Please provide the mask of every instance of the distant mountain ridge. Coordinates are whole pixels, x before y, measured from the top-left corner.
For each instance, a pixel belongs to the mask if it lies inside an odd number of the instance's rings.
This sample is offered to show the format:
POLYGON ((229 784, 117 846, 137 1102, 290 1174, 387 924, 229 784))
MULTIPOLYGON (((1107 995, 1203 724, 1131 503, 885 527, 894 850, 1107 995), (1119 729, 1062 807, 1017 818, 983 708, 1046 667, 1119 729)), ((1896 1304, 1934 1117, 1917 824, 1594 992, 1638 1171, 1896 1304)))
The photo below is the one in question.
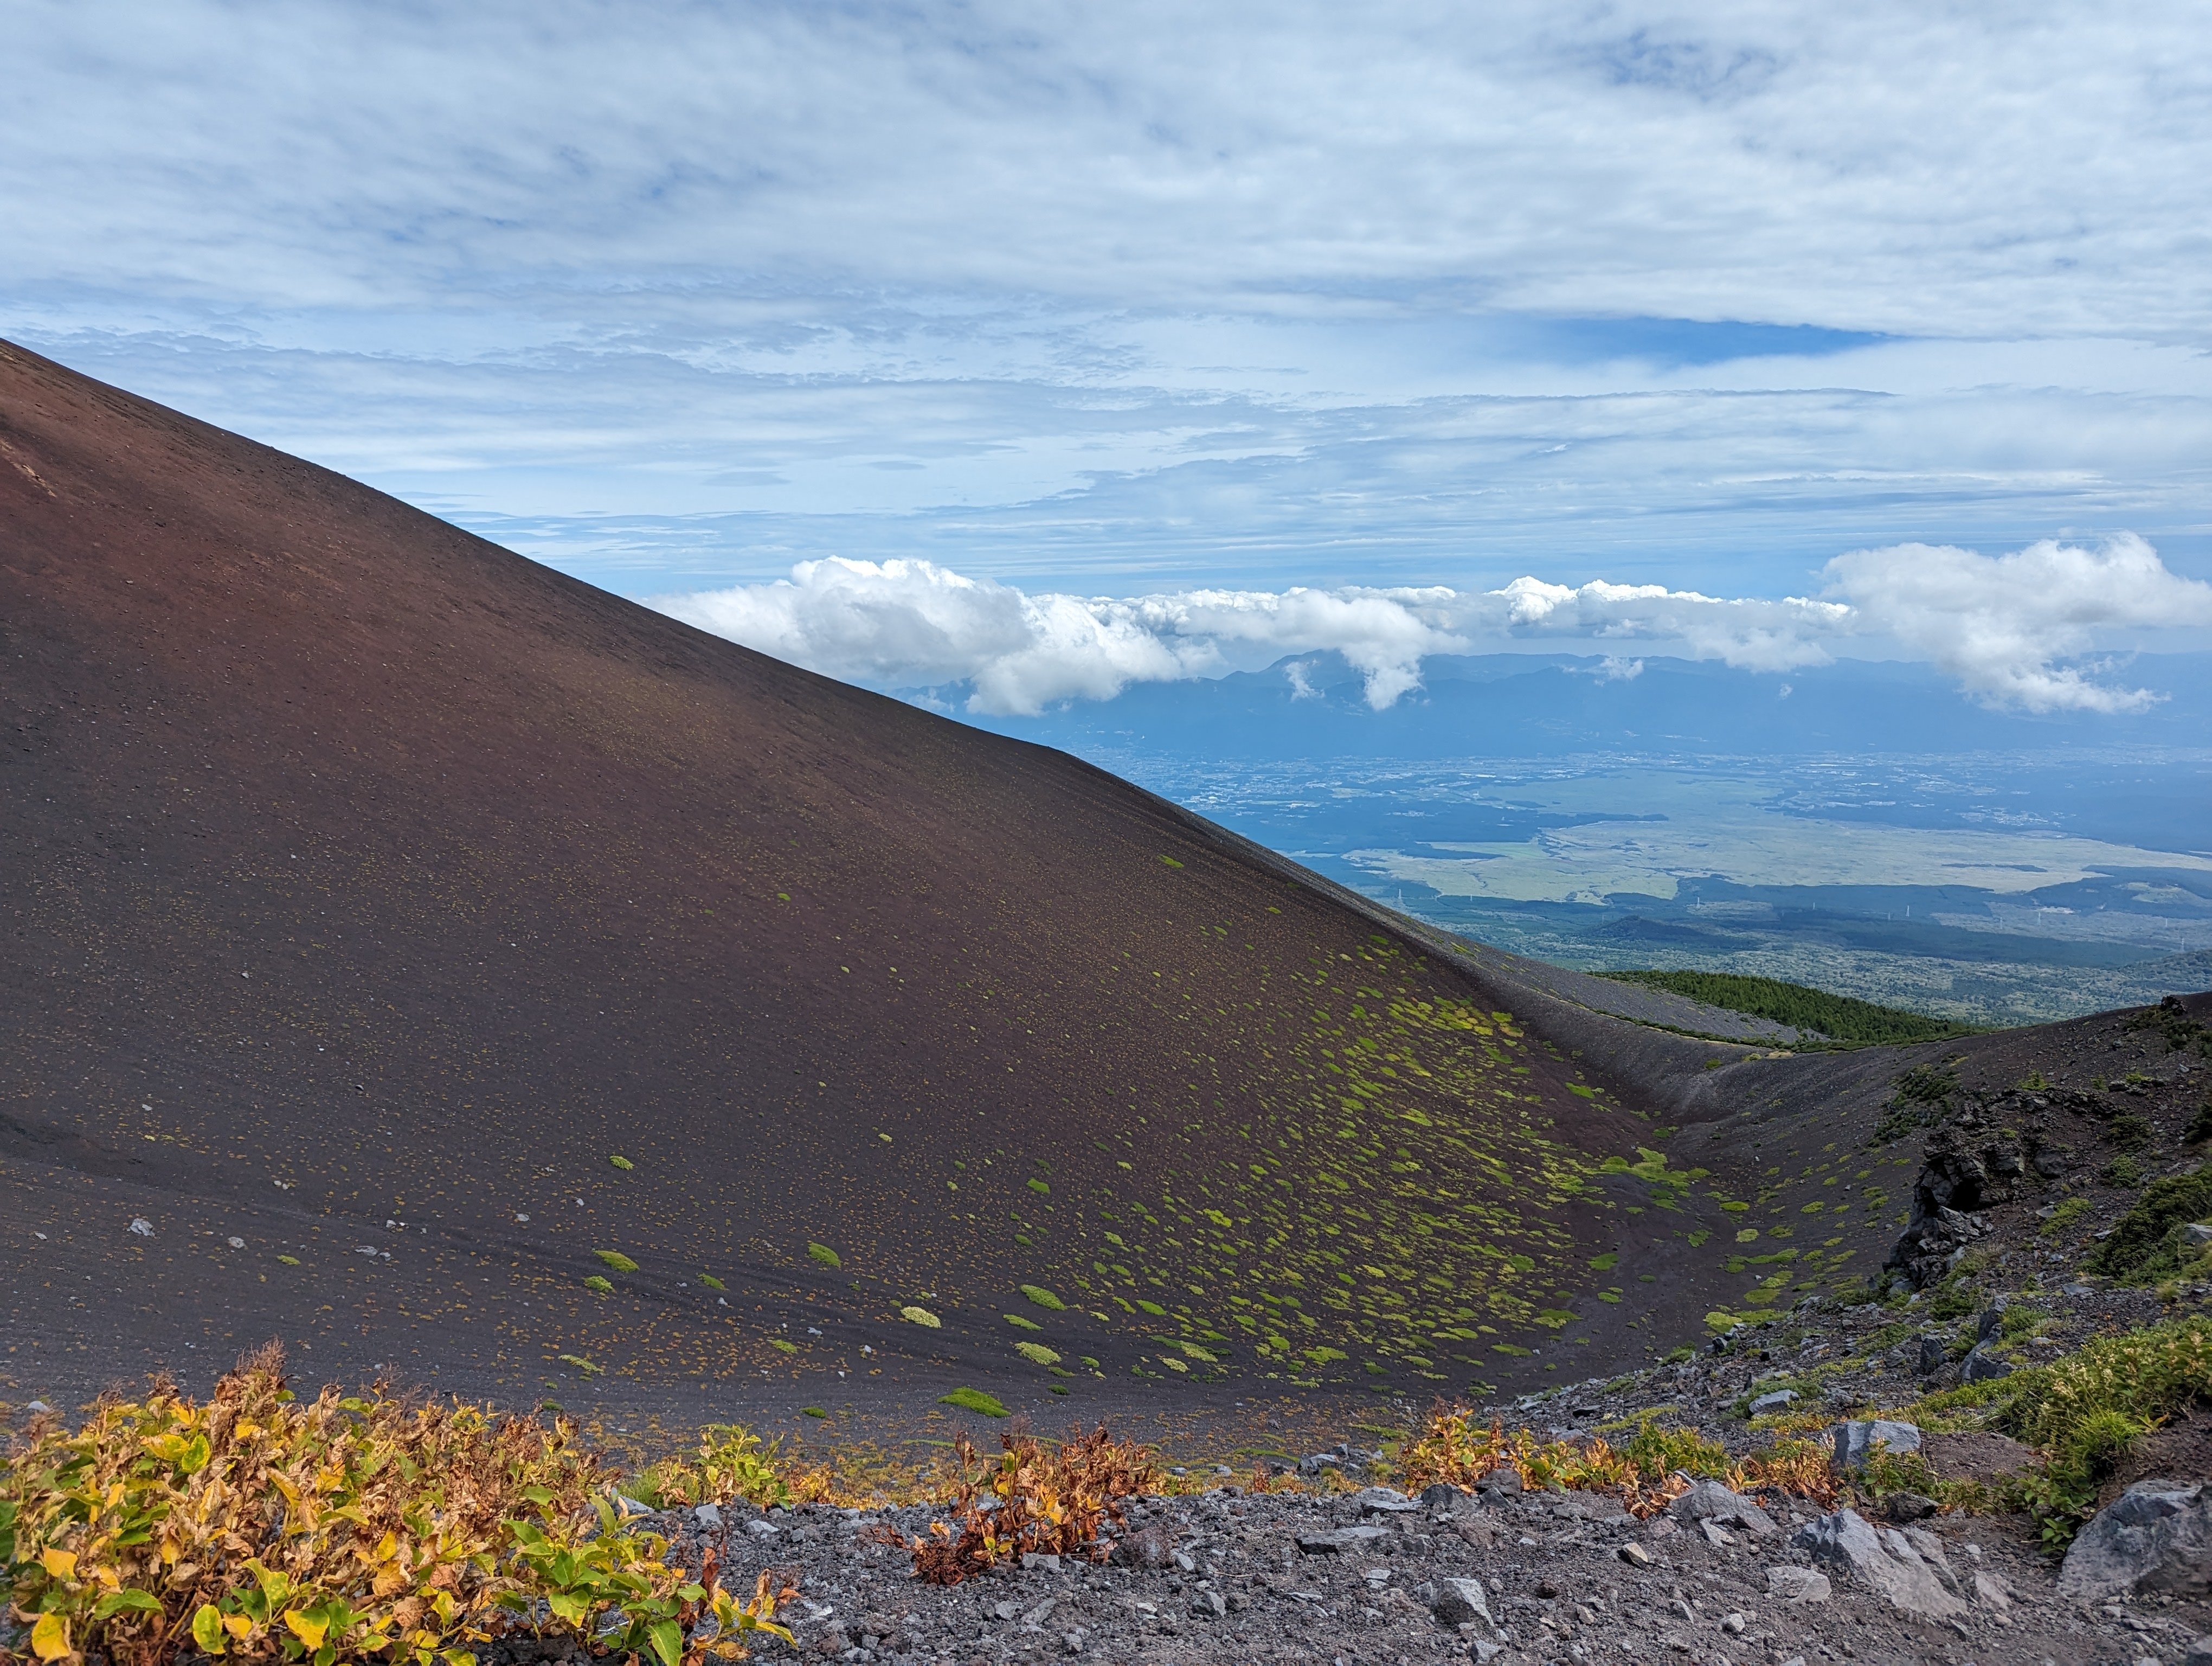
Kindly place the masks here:
POLYGON ((1350 756, 1436 758, 1467 756, 1518 757, 1586 751, 1716 753, 1931 752, 2038 747, 2201 746, 2212 731, 2212 653, 2132 656, 2106 674, 2106 680, 2160 693, 2162 702, 2137 714, 1994 711, 1975 702, 1933 665, 1850 660, 1780 674, 1739 671, 1717 662, 1656 657, 1544 654, 1434 655, 1422 663, 1422 687, 1379 713, 1366 704, 1364 678, 1337 652, 1287 655, 1265 670, 1182 683, 1132 684, 1110 702, 1077 701, 1035 718, 1006 718, 968 712, 962 687, 908 691, 911 696, 994 732, 1081 750, 1106 745, 1249 758, 1350 756))

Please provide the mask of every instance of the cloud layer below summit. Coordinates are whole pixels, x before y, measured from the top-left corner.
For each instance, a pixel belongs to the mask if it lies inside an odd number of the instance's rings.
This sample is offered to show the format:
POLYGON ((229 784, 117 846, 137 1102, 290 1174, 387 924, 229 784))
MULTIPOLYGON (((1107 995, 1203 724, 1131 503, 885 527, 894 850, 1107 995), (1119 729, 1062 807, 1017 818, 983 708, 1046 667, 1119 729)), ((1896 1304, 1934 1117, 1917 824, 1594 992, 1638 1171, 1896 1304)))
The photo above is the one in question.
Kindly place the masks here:
POLYGON ((1321 650, 1337 651, 1364 676, 1368 704, 1385 709, 1419 685, 1425 657, 1537 643, 1600 647, 1626 675, 1637 652, 1668 651, 1755 671, 1782 672, 1830 660, 1839 646, 1878 644, 1938 665, 1980 702, 2036 712, 2140 710, 2152 696, 2069 660, 2096 646, 2102 633, 2212 624, 2212 586, 2172 574, 2144 540, 2124 535, 2094 550, 2048 540, 1997 557, 1956 548, 1909 544, 1855 551, 1830 562, 1820 595, 1758 600, 1598 581, 1570 587, 1525 575, 1494 590, 1466 593, 1443 587, 1188 590, 1118 599, 1025 591, 920 561, 828 559, 800 562, 787 579, 662 599, 670 614, 763 652, 842 678, 894 689, 967 684, 975 712, 1026 716, 1070 699, 1109 700, 1129 684, 1217 675, 1237 665, 1321 650))

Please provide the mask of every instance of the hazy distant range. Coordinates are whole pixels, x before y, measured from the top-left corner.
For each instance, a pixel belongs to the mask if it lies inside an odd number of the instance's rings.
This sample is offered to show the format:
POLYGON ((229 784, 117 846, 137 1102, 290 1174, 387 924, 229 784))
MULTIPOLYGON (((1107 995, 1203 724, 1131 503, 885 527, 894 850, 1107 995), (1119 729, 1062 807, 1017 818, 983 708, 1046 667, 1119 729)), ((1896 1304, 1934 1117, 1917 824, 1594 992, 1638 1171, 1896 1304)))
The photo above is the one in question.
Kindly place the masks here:
POLYGON ((968 714, 963 688, 909 691, 909 696, 987 727, 1088 757, 1410 913, 1512 949, 1577 967, 1686 966, 1761 972, 1980 1022, 2039 1021, 2212 984, 2212 654, 2135 657, 2103 678, 2164 696, 2140 714, 2038 716, 1982 708, 1929 666, 1851 660, 1776 677, 1692 661, 1646 658, 1637 670, 1595 658, 1508 654, 1428 660, 1422 690, 1382 713, 1367 708, 1360 676, 1335 654, 1322 653, 1206 682, 1134 686, 1110 702, 1079 702, 1033 720, 968 714))

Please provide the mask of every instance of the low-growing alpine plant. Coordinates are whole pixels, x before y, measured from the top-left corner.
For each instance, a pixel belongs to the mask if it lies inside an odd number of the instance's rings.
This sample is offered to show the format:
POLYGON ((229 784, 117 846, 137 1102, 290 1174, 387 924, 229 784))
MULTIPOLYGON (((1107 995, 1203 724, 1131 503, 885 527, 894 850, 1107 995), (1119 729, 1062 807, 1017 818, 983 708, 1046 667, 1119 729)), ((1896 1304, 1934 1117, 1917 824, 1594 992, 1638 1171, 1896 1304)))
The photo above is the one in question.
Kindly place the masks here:
MULTIPOLYGON (((412 1403, 377 1391, 355 1397, 330 1388, 303 1402, 289 1389, 274 1347, 246 1360, 201 1404, 159 1379, 142 1400, 101 1399, 78 1428, 43 1413, 16 1432, 0 1485, 0 1562, 27 1651, 39 1661, 76 1666, 96 1653, 118 1666, 162 1666, 188 1653, 241 1663, 380 1660, 392 1666, 471 1666, 474 1645, 513 1631, 602 1639, 661 1666, 743 1656, 747 1631, 789 1635, 774 1619, 782 1593, 765 1581, 743 1602, 720 1589, 712 1560, 696 1573, 667 1563, 665 1541, 627 1529, 607 1498, 616 1476, 580 1445, 571 1421, 494 1417, 476 1407, 412 1403)), ((758 1487, 753 1449, 724 1433, 707 1442, 692 1474, 703 1491, 758 1487)))

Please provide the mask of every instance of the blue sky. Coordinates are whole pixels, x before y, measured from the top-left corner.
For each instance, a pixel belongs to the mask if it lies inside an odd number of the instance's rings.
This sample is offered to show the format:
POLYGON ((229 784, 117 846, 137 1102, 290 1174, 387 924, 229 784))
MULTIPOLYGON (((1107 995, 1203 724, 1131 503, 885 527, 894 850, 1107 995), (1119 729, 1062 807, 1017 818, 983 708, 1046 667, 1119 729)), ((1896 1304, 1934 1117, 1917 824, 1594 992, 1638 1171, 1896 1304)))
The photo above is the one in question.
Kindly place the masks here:
MULTIPOLYGON (((2211 643, 2212 285, 2212 7, 1210 5, 234 4, 17 2, 0 191, 0 331, 76 366, 348 472, 587 578, 839 672, 882 679, 1055 650, 1053 597, 1184 599, 1151 613, 1090 607, 1092 634, 1135 629, 1176 676, 1266 652, 1344 642, 1219 629, 1188 653, 1193 593, 1491 595, 1524 575, 1577 591, 1595 581, 1763 605, 1808 597, 1852 610, 1820 650, 1957 659, 1969 694, 2008 701, 2067 655, 2211 643), (2073 551, 2071 611, 2011 607, 2022 572, 1993 560, 2043 540, 2073 551), (1920 544, 1980 551, 1949 590, 1880 591, 1912 557, 1834 569, 1838 557, 1920 544), (948 574, 980 590, 976 617, 943 616, 948 574), (849 653, 859 593, 879 632, 849 653)), ((1586 598, 1549 627, 1656 642, 1673 623, 1586 598)), ((1470 603, 1419 629, 1526 635, 1470 603)))

